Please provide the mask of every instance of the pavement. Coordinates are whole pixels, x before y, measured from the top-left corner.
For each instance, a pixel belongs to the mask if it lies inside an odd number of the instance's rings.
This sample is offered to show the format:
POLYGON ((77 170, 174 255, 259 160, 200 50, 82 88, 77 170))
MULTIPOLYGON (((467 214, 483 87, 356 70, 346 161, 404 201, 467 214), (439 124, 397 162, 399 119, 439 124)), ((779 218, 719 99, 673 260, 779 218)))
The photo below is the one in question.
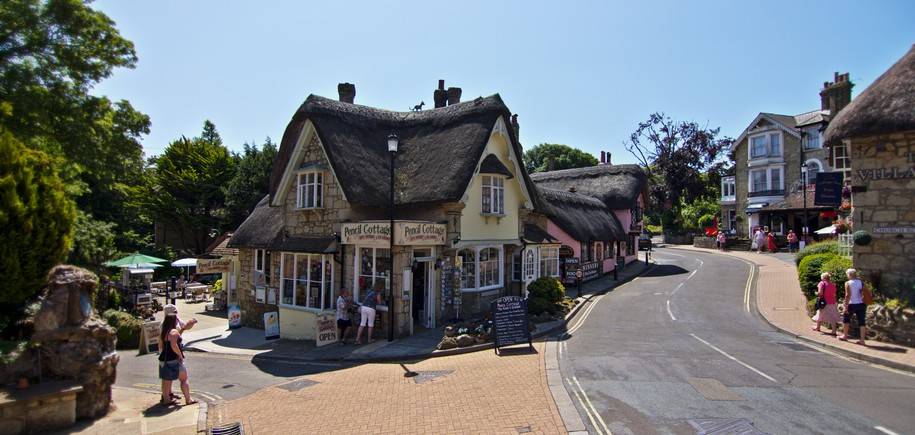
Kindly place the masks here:
MULTIPOLYGON (((567 294, 580 302, 564 319, 538 324, 532 353, 527 346, 509 348, 496 354, 490 344, 445 351, 435 351, 445 327, 417 330, 414 335, 389 342, 377 333, 373 344, 315 347, 315 342, 282 339, 266 340, 262 330, 244 327, 228 329, 225 311, 205 311, 205 303, 177 301, 180 318, 196 317, 200 323, 184 334, 185 347, 191 351, 250 356, 254 359, 306 362, 347 361, 358 363, 352 369, 327 371, 260 390, 247 396, 227 402, 163 409, 158 403, 158 392, 114 387, 114 411, 100 420, 81 422, 68 433, 195 433, 240 423, 246 432, 379 433, 585 433, 585 426, 560 380, 553 347, 544 339, 559 334, 593 296, 605 293, 651 269, 653 262, 645 263, 643 256, 620 271, 617 279, 611 274, 583 284, 580 293, 576 287, 567 287, 567 294), (308 413, 308 429, 302 428, 300 420, 288 416, 308 413)), ((872 341, 865 347, 810 330, 813 323, 806 313, 805 304, 791 253, 758 254, 753 251, 728 251, 719 253, 746 261, 752 271, 751 280, 755 281, 758 313, 774 328, 797 339, 855 359, 915 373, 915 352, 910 348, 872 341)), ((712 253, 716 250, 679 245, 655 245, 660 248, 712 253)))

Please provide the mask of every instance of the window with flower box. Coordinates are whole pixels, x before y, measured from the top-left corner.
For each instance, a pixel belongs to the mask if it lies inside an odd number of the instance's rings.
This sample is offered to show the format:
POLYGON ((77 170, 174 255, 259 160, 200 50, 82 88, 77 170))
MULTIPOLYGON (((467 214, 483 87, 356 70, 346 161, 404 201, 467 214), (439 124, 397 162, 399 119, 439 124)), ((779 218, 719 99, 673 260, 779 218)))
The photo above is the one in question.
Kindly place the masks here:
POLYGON ((485 175, 482 178, 482 214, 505 215, 504 192, 504 177, 485 175))
POLYGON ((333 283, 333 261, 331 255, 296 253, 282 253, 281 268, 282 272, 281 289, 281 305, 322 310, 330 308, 333 283))

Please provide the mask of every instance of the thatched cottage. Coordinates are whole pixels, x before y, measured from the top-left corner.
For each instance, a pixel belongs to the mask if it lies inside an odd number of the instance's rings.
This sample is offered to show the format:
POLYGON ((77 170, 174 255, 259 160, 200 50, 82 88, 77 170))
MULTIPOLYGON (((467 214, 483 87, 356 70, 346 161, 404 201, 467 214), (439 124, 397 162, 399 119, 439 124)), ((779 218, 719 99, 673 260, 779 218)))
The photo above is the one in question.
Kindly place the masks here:
POLYGON ((825 132, 825 139, 830 146, 847 149, 850 154, 853 230, 866 232, 856 234, 856 244, 853 249, 853 264, 887 296, 912 300, 915 296, 915 45, 904 56, 876 80, 847 107, 832 120, 825 132))

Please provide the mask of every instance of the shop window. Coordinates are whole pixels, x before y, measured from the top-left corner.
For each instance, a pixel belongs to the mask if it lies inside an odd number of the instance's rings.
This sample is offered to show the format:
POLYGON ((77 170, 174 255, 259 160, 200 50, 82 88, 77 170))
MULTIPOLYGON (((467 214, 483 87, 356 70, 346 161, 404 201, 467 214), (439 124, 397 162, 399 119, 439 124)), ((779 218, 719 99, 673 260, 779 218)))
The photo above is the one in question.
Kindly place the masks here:
POLYGON ((505 215, 504 202, 504 178, 496 176, 483 175, 482 178, 482 214, 505 215))
POLYGON ((631 256, 636 254, 635 249, 637 245, 636 236, 635 234, 630 234, 627 240, 622 244, 624 244, 623 248, 627 256, 631 256))
POLYGON ((302 209, 306 209, 323 208, 323 171, 306 171, 297 174, 297 184, 296 207, 302 209))
POLYGON ((494 288, 502 286, 503 267, 502 262, 502 246, 494 247, 470 247, 460 250, 458 254, 462 261, 461 282, 462 289, 470 291, 475 290, 483 290, 489 288, 494 288))
POLYGON ((355 300, 361 301, 360 296, 373 287, 374 283, 378 280, 384 280, 390 277, 391 263, 390 249, 384 248, 362 247, 356 249, 357 255, 356 263, 358 269, 354 293, 355 300))
POLYGON ((559 246, 544 246, 540 248, 540 276, 550 276, 558 278, 560 274, 559 267, 559 246))
POLYGON ((281 268, 282 272, 281 289, 281 304, 291 306, 315 309, 329 309, 331 305, 333 266, 331 256, 318 254, 283 253, 281 268))
POLYGON ((595 243, 595 253, 594 257, 596 261, 600 261, 604 259, 604 256, 603 243, 597 242, 599 243, 595 243))

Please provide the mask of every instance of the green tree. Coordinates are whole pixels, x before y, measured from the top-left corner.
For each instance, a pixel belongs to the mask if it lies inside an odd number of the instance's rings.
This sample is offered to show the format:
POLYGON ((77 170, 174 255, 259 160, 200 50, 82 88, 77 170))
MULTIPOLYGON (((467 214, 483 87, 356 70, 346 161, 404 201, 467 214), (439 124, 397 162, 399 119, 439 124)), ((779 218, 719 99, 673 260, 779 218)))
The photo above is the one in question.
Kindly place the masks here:
POLYGON ((258 202, 268 193, 271 174, 278 154, 277 146, 268 137, 262 147, 258 148, 257 144, 250 145, 246 143, 242 154, 237 157, 236 171, 231 179, 223 188, 225 198, 226 213, 222 225, 223 229, 236 229, 254 209, 258 202))
POLYGON ((155 166, 145 193, 139 197, 141 207, 146 207, 152 218, 163 224, 177 235, 181 246, 175 246, 176 250, 184 249, 200 255, 206 249, 209 229, 218 227, 220 223, 218 216, 224 214, 225 196, 222 189, 232 178, 235 172, 235 161, 224 146, 212 123, 206 120, 202 136, 191 139, 182 138, 171 143, 162 155, 152 160, 155 166))
POLYGON ((64 186, 57 174, 54 159, 42 152, 28 149, 7 132, 0 129, 0 241, 0 268, 3 272, 3 278, 0 282, 0 304, 18 303, 38 293, 43 288, 48 271, 65 258, 72 240, 72 230, 75 217, 75 204, 64 194, 64 186))
POLYGON ((646 122, 642 122, 624 145, 647 171, 652 182, 649 188, 650 201, 654 203, 665 232, 677 233, 682 231, 683 227, 681 212, 684 205, 707 197, 710 191, 714 192, 714 186, 710 186, 714 174, 720 174, 725 163, 724 158, 733 140, 727 137, 719 138, 720 128, 710 129, 702 127, 694 122, 675 122, 662 113, 653 113, 646 122))
POLYGON ((526 170, 530 173, 595 166, 598 162, 597 158, 578 149, 560 144, 546 144, 545 143, 536 146, 525 152, 522 157, 526 170))
POLYGON ((94 220, 91 215, 82 211, 77 211, 74 229, 74 238, 68 259, 69 263, 91 270, 97 274, 102 275, 106 273, 104 263, 115 258, 118 252, 115 244, 116 238, 115 232, 117 225, 113 223, 94 220))

